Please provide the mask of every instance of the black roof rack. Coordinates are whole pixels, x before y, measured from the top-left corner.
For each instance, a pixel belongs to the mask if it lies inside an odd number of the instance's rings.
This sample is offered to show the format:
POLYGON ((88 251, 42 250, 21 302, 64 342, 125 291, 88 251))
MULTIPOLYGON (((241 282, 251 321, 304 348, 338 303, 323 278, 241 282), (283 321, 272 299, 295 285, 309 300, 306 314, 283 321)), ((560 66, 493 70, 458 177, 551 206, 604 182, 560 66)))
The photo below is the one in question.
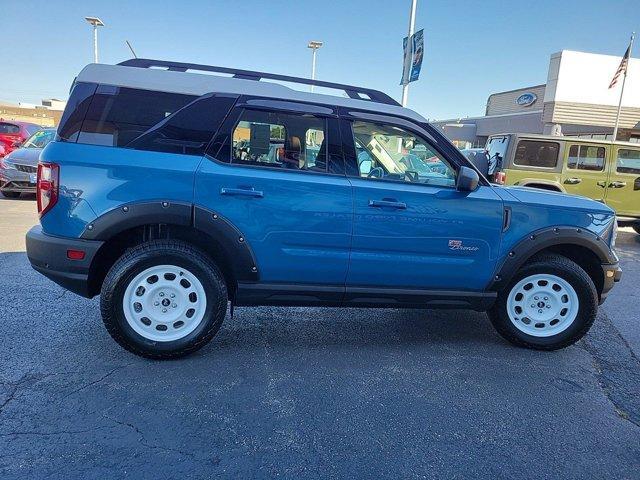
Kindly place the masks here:
POLYGON ((386 94, 380 91, 348 85, 305 78, 224 67, 159 60, 135 58, 120 63, 117 65, 142 68, 163 67, 170 71, 186 72, 188 70, 195 70, 231 74, 236 78, 258 81, 262 79, 268 79, 335 89, 344 91, 348 97, 353 99, 366 100, 396 106, 401 106, 398 102, 386 94))

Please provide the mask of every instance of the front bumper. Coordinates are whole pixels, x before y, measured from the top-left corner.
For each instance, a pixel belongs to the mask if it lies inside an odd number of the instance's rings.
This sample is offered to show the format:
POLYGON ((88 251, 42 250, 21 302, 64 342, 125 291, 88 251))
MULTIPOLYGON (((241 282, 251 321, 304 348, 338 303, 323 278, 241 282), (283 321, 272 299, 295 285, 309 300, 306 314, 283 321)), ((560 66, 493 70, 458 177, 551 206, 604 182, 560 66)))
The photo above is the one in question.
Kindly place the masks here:
POLYGON ((600 297, 600 305, 604 302, 608 294, 614 286, 614 284, 620 281, 622 276, 622 270, 617 262, 614 264, 602 264, 604 282, 602 291, 600 297))
POLYGON ((19 192, 24 193, 36 193, 36 186, 35 182, 31 182, 33 179, 30 173, 12 169, 1 168, 0 171, 0 187, 2 190, 19 192))
POLYGON ((40 225, 35 225, 26 235, 27 256, 33 268, 62 287, 86 298, 91 298, 92 294, 89 285, 89 275, 92 262, 97 252, 104 242, 51 236, 43 233, 40 225), (85 257, 81 260, 71 260, 66 256, 69 249, 85 251, 85 257))

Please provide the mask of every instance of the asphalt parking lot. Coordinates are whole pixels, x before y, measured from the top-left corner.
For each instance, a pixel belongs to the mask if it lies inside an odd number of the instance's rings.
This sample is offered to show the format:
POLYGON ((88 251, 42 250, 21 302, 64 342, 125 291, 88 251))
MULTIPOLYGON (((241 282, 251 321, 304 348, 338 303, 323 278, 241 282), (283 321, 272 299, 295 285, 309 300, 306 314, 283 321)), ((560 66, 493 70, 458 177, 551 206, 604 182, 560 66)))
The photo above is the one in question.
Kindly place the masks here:
POLYGON ((31 269, 24 253, 24 233, 37 219, 33 199, 0 200, 0 319, 0 475, 1 479, 80 478, 287 478, 312 477, 335 478, 639 478, 640 466, 640 236, 627 229, 620 232, 619 253, 625 271, 585 341, 559 352, 545 353, 513 348, 494 333, 485 315, 477 313, 404 310, 239 308, 233 320, 228 316, 217 338, 193 356, 178 361, 154 362, 131 355, 112 341, 101 324, 97 299, 86 300, 63 290, 31 269))

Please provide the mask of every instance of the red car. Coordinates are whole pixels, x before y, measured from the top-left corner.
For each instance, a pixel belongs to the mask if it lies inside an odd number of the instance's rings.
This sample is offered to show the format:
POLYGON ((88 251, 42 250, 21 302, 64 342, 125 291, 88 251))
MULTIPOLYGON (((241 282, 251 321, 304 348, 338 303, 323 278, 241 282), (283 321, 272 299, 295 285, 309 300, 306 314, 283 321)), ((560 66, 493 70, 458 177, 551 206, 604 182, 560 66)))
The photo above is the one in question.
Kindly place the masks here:
POLYGON ((35 124, 21 121, 5 120, 0 118, 0 157, 1 157, 10 153, 34 133, 42 128, 35 124))

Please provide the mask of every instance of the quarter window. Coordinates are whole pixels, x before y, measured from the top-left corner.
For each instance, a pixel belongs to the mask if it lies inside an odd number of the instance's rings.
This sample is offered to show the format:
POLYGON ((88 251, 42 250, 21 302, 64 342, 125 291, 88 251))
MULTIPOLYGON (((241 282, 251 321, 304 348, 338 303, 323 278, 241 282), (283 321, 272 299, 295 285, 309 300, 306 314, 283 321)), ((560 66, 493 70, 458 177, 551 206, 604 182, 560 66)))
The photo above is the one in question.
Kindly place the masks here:
POLYGON ((570 148, 567 163, 568 168, 581 170, 598 171, 604 170, 605 148, 591 145, 572 145, 570 148))
POLYGON ((312 115, 250 110, 244 110, 233 132, 232 163, 295 170, 305 170, 321 172, 327 172, 326 120, 312 115))
POLYGON ((358 121, 352 123, 352 128, 357 158, 359 177, 375 180, 387 180, 450 187, 455 186, 455 171, 426 141, 414 134, 396 126, 358 121))
POLYGON ((616 167, 616 171, 619 173, 627 173, 640 175, 640 150, 622 149, 618 149, 616 167))
POLYGON ((547 168, 555 168, 557 164, 559 149, 559 144, 555 142, 550 142, 527 140, 522 140, 518 142, 514 159, 514 165, 523 166, 529 166, 547 168))

